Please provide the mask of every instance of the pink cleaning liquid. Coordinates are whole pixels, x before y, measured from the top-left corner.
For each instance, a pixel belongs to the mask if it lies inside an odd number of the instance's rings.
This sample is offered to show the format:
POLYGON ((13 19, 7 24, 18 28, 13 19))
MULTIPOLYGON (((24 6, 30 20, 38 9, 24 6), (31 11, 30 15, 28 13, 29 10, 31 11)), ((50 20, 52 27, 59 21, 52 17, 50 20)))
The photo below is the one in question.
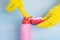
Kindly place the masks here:
POLYGON ((22 24, 21 29, 21 40, 31 40, 31 28, 30 24, 22 24))

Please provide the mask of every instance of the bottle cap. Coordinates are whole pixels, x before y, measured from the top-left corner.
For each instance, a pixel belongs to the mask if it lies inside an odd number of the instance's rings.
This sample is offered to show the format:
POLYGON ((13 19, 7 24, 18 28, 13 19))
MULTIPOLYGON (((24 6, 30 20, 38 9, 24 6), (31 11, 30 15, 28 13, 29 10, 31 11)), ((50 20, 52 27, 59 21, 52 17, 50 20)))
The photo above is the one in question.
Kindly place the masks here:
POLYGON ((30 24, 30 22, 29 18, 24 18, 22 22, 22 24, 30 24))

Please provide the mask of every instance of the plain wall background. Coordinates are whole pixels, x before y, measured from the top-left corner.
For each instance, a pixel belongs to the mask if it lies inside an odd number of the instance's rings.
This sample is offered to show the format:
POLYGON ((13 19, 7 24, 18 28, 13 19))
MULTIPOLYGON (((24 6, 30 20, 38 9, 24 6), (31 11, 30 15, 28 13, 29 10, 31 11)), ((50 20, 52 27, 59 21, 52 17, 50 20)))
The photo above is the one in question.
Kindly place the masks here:
MULTIPOLYGON (((19 38, 20 31, 21 21, 23 17, 22 16, 18 10, 17 8, 15 11, 8 13, 5 11, 5 6, 8 4, 9 0, 0 0, 0 40, 19 40, 20 36, 19 38)), ((36 17, 43 17, 45 14, 46 16, 46 14, 50 8, 51 8, 60 2, 58 1, 60 0, 23 0, 23 3, 25 11, 30 15, 36 17)), ((36 28, 36 26, 35 25, 31 25, 32 27, 32 40, 60 40, 60 23, 58 23, 58 24, 51 28, 47 29, 40 28, 36 28)))

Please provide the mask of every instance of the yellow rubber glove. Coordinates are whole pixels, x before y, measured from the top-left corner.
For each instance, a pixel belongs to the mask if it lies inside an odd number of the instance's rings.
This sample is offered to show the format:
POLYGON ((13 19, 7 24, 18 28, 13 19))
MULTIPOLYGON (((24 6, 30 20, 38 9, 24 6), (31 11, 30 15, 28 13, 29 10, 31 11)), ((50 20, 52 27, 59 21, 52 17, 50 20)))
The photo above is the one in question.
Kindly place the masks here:
POLYGON ((15 10, 17 8, 18 8, 22 15, 24 17, 28 18, 29 16, 28 15, 24 10, 22 4, 22 0, 10 0, 10 3, 7 5, 6 10, 7 12, 11 12, 15 10))
POLYGON ((39 24, 37 24, 37 27, 40 28, 49 28, 57 24, 60 20, 60 4, 57 5, 51 9, 49 11, 45 17, 43 18, 45 21, 39 24))

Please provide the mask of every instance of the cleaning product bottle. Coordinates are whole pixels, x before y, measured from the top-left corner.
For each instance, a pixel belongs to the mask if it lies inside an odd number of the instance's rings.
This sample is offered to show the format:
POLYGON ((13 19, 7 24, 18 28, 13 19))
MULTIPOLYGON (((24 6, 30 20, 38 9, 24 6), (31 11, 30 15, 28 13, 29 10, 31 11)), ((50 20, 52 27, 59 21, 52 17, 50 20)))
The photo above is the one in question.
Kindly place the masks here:
POLYGON ((21 40, 31 40, 31 31, 30 20, 28 18, 24 18, 22 22, 21 31, 21 40))

